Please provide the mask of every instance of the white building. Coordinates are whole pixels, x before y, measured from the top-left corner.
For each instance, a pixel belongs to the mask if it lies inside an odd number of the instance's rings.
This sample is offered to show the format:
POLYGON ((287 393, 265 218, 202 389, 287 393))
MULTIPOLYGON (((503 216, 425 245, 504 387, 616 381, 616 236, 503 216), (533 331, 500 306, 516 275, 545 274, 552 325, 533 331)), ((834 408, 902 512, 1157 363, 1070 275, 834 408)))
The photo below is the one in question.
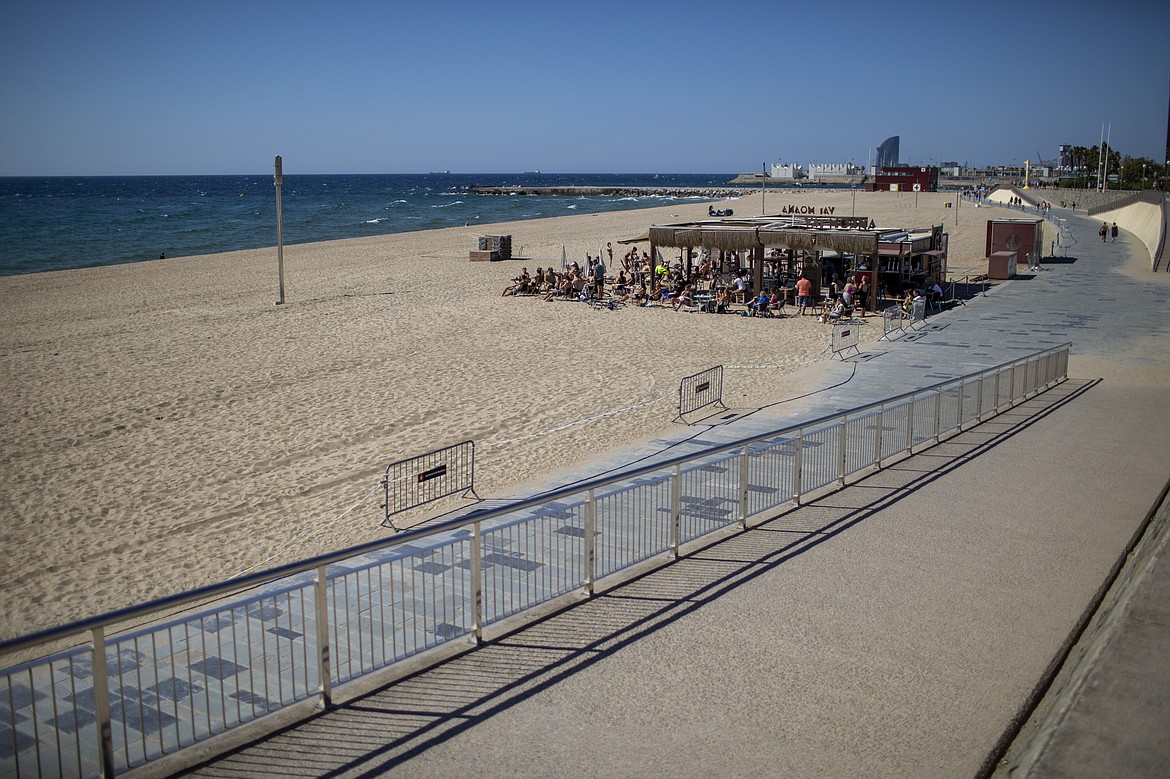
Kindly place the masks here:
POLYGON ((804 178, 805 176, 803 169, 799 164, 792 164, 776 163, 771 166, 770 177, 775 178, 792 180, 804 178))
POLYGON ((809 163, 809 176, 810 180, 816 180, 817 178, 859 175, 862 173, 862 169, 852 163, 809 163))

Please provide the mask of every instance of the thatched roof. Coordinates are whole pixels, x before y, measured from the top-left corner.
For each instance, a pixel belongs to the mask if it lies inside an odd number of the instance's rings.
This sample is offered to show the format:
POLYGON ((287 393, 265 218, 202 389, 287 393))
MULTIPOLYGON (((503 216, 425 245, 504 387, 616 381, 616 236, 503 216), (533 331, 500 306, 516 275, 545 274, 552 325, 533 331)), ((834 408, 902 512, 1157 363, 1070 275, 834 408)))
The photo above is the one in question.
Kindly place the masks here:
POLYGON ((778 229, 764 228, 759 231, 760 240, 767 246, 780 246, 792 249, 810 251, 830 251, 849 254, 877 254, 878 237, 876 233, 824 231, 797 228, 793 229, 778 229))
POLYGON ((767 246, 776 246, 809 251, 828 251, 853 254, 877 254, 877 233, 867 232, 828 231, 796 227, 784 228, 777 226, 752 227, 746 225, 728 226, 687 224, 674 226, 652 226, 649 231, 649 240, 657 247, 691 248, 700 247, 725 251, 749 251, 767 246))
POLYGON ((704 247, 714 250, 728 251, 732 250, 745 251, 756 249, 761 247, 756 228, 752 226, 730 226, 689 224, 674 226, 654 226, 650 228, 649 237, 655 246, 680 248, 687 247, 704 247))

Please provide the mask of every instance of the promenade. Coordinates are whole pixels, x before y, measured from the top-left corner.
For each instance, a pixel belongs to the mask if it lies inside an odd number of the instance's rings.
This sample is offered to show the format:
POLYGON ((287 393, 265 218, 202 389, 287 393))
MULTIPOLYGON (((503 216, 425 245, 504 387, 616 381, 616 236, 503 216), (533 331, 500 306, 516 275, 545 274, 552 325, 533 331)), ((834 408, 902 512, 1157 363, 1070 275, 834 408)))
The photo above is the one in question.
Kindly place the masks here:
MULTIPOLYGON (((703 428, 699 424, 597 461, 598 473, 668 450, 669 456, 924 386, 1065 342, 1073 343, 1068 381, 1002 415, 847 487, 692 553, 679 561, 446 662, 272 733, 261 722, 244 746, 214 758, 204 745, 182 753, 189 776, 435 776, 469 772, 489 776, 972 776, 988 772, 1004 748, 1020 768, 1009 775, 1148 775, 1166 759, 1167 697, 1161 674, 1170 626, 1158 603, 1170 584, 1163 561, 1146 577, 1133 572, 1131 590, 1113 592, 1116 618, 1101 628, 1105 650, 1079 654, 1098 682, 1063 684, 1042 709, 1057 716, 1024 731, 1043 734, 1027 751, 1009 744, 1088 621, 1166 483, 1170 430, 1165 391, 1170 374, 1170 274, 1150 275, 1145 248, 1123 235, 1115 245, 1096 241, 1094 220, 1069 215, 1077 244, 1035 276, 1024 275, 957 309, 931 318, 919 333, 869 346, 862 359, 821 364, 806 376, 809 395, 703 428)), ((159 775, 178 766, 167 761, 141 773, 159 775)), ((761 343, 761 360, 784 343, 761 343)), ((565 483, 591 475, 574 471, 565 483)))

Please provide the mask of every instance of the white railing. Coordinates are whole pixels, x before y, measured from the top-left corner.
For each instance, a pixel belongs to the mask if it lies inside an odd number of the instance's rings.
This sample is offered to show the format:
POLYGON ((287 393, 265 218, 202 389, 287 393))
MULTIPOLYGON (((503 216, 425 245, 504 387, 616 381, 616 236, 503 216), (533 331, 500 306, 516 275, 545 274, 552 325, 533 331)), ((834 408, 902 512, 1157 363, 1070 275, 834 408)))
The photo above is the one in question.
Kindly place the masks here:
POLYGON ((581 483, 388 538, 2 643, 0 656, 37 651, 88 633, 86 644, 0 671, 0 774, 12 777, 113 775, 177 751, 265 714, 313 698, 330 707, 333 687, 452 641, 481 640, 487 627, 539 605, 594 588, 599 581, 651 559, 667 565, 686 543, 802 500, 813 492, 845 485, 847 478, 994 414, 1067 378, 1069 343, 1000 366, 845 412, 581 483), (176 611, 227 598, 234 600, 175 618, 176 611), (166 621, 130 630, 125 625, 141 620, 166 621))

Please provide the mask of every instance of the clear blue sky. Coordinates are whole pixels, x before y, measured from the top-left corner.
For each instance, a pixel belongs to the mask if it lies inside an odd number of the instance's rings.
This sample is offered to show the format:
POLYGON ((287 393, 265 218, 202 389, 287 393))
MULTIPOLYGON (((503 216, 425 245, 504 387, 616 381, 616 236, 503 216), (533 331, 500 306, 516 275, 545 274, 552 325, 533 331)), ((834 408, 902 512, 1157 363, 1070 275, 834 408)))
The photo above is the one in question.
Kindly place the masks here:
POLYGON ((979 165, 1055 157, 1057 143, 1097 144, 1102 122, 1111 121, 1114 148, 1160 160, 1165 147, 1170 60, 1170 4, 1162 0, 1120 0, 1116 2, 855 2, 851 0, 658 2, 592 0, 557 2, 402 0, 123 2, 6 1, 0 7, 0 175, 266 173, 279 153, 288 173, 476 172, 730 172, 758 170, 763 162, 866 161, 867 152, 889 135, 900 135, 904 162, 952 159, 979 165))

